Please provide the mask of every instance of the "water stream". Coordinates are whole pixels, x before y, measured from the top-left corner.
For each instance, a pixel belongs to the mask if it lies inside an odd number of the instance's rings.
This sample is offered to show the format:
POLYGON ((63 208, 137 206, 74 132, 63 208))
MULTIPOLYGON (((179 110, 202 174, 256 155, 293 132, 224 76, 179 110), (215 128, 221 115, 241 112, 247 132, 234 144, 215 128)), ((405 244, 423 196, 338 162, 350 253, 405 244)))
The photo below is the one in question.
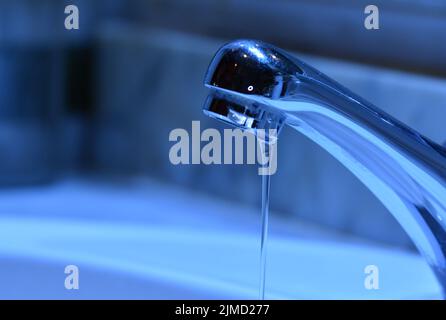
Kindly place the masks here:
MULTIPOLYGON (((265 172, 262 176, 262 190, 261 194, 262 198, 261 211, 261 230, 260 253, 260 275, 259 298, 260 300, 264 300, 265 296, 266 271, 267 253, 268 227, 269 209, 270 187, 270 182, 271 176, 268 168, 266 175, 265 172)), ((265 141, 261 141, 259 144, 262 157, 263 168, 267 166, 273 161, 270 156, 274 156, 274 152, 270 152, 271 148, 271 143, 266 137, 265 141)))
POLYGON ((259 299, 264 301, 265 293, 266 269, 267 244, 268 232, 269 203, 270 185, 270 175, 262 175, 262 199, 261 216, 262 224, 261 231, 260 254, 260 276, 259 299))

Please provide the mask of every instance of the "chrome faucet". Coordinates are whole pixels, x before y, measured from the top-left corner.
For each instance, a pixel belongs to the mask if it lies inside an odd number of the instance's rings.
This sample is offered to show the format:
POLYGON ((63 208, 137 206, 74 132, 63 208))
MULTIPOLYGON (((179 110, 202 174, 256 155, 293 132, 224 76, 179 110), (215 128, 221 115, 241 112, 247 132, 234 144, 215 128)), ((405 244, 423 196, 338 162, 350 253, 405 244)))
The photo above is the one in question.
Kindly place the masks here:
POLYGON ((204 107, 205 114, 245 130, 255 131, 259 129, 280 129, 284 125, 289 125, 315 142, 336 158, 367 186, 370 191, 380 200, 401 225, 430 265, 446 293, 446 150, 366 101, 315 69, 278 48, 262 42, 251 40, 238 40, 225 45, 217 52, 208 69, 205 79, 205 85, 210 91, 204 107))

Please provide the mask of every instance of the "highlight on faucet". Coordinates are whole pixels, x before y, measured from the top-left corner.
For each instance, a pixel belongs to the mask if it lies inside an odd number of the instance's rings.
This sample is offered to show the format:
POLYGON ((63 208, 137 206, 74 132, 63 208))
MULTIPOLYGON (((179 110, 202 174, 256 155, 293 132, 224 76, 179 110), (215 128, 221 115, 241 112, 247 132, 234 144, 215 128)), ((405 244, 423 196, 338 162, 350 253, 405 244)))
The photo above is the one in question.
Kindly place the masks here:
POLYGON ((144 300, 155 310, 178 319, 273 316, 292 307, 296 300, 444 300, 446 289, 446 72, 446 1, 434 0, 336 0, 216 1, 194 0, 63 0, 0 0, 0 300, 144 300))

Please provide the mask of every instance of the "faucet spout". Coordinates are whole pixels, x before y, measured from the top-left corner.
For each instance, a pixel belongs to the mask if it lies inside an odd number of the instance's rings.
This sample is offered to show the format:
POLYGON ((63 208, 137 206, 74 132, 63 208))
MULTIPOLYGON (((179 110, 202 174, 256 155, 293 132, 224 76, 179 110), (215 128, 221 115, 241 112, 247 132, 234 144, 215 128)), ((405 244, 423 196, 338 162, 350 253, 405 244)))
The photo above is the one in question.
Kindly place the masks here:
POLYGON ((247 130, 288 125, 305 135, 331 154, 356 176, 385 206, 407 233, 432 268, 445 292, 446 286, 446 150, 384 112, 308 65, 274 46, 253 40, 238 40, 223 46, 217 53, 210 65, 204 82, 210 91, 204 110, 207 115, 247 130))

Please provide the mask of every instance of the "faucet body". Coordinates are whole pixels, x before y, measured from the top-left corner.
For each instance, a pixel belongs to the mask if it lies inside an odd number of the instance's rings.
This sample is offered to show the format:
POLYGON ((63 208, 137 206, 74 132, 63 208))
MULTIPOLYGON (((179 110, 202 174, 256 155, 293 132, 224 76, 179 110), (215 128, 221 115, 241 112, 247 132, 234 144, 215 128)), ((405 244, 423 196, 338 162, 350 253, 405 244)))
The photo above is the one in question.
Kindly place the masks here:
POLYGON ((274 128, 279 130, 284 125, 289 125, 315 142, 336 158, 360 180, 385 206, 407 233, 432 268, 444 291, 446 287, 446 150, 384 112, 308 65, 276 47, 262 42, 250 40, 238 40, 223 46, 216 54, 209 67, 204 84, 211 90, 203 110, 206 114, 245 130, 269 129, 274 128))

